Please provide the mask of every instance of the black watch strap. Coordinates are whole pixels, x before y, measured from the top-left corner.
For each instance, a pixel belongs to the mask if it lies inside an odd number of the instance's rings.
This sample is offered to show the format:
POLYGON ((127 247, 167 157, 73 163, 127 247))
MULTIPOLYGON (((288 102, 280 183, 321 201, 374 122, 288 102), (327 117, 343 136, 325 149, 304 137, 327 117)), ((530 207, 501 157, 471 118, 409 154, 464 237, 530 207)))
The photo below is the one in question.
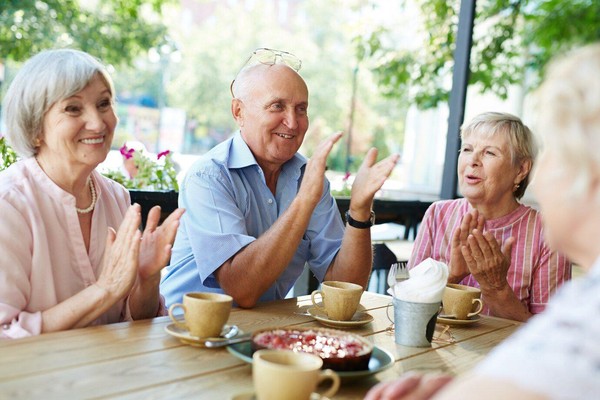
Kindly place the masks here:
POLYGON ((360 229, 367 229, 374 225, 375 221, 375 214, 372 210, 368 221, 358 221, 352 218, 348 210, 345 214, 345 217, 348 224, 349 225, 355 228, 360 229))

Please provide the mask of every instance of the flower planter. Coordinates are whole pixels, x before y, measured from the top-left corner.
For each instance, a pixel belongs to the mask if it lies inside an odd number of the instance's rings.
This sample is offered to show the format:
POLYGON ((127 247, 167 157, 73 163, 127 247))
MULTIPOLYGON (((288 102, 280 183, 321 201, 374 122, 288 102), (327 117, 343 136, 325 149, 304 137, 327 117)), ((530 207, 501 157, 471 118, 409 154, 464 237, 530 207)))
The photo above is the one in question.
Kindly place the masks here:
POLYGON ((148 213, 153 206, 158 205, 161 207, 161 216, 160 223, 172 212, 178 207, 178 192, 173 190, 167 191, 129 189, 132 204, 136 203, 140 204, 142 211, 142 225, 144 225, 146 221, 148 213))

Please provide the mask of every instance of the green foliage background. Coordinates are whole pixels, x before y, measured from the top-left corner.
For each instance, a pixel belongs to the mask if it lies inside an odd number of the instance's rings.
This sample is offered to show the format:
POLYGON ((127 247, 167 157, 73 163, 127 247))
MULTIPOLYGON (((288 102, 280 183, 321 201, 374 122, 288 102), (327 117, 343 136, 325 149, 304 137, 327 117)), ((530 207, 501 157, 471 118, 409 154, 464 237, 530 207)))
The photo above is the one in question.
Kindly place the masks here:
MULTIPOLYGON (((476 86, 481 93, 491 91, 503 99, 507 97, 509 85, 523 84, 527 90, 536 87, 547 63, 555 55, 573 47, 600 40, 600 0, 477 0, 471 59, 471 74, 469 83, 476 86)), ((395 97, 400 93, 409 93, 408 101, 426 109, 447 101, 451 87, 448 77, 452 70, 460 0, 415 0, 422 12, 421 37, 417 45, 410 49, 399 48, 387 40, 393 32, 383 27, 378 27, 357 41, 357 51, 372 62, 381 89, 387 96, 395 97)))
MULTIPOLYGON (((330 158, 330 168, 344 170, 348 157, 354 161, 350 171, 355 171, 367 148, 374 145, 380 149, 380 158, 392 152, 401 152, 404 138, 404 121, 409 107, 432 108, 448 100, 460 0, 402 0, 392 4, 394 13, 402 18, 409 5, 416 4, 420 12, 417 43, 404 21, 382 22, 381 6, 391 4, 381 0, 300 0, 291 2, 296 18, 283 22, 275 1, 254 2, 252 8, 244 1, 194 0, 186 3, 210 8, 211 16, 189 26, 182 22, 183 10, 178 0, 0 0, 0 61, 7 66, 7 82, 21 62, 42 49, 69 46, 87 51, 114 67, 113 76, 120 94, 148 96, 158 100, 159 105, 184 109, 195 127, 187 132, 186 143, 197 143, 207 138, 222 140, 236 128, 230 114, 229 85, 246 57, 257 47, 271 47, 293 52, 303 60, 302 74, 309 87, 311 124, 302 152, 310 156, 315 145, 332 132, 353 130, 350 154, 346 149, 348 137, 336 146, 330 158), (354 119, 350 121, 353 74, 355 67, 358 71, 354 119), (413 43, 408 43, 401 37, 408 33, 413 43)), ((547 62, 554 55, 574 46, 600 40, 600 0, 477 0, 470 81, 480 92, 492 92, 506 99, 510 85, 536 86, 547 62)))
POLYGON ((43 49, 68 46, 77 48, 90 53, 109 64, 129 63, 139 54, 160 43, 165 35, 166 27, 161 23, 159 18, 162 6, 172 0, 113 0, 89 1, 67 0, 2 0, 0 11, 0 60, 23 61, 43 49))

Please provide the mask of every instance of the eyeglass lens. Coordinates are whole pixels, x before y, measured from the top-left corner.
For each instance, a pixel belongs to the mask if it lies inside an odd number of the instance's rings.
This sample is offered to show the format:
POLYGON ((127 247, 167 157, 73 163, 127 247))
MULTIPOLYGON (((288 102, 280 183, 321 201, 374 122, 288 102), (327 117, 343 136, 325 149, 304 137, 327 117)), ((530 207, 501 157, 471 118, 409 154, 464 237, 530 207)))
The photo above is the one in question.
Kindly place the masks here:
MULTIPOLYGON (((300 70, 302 63, 300 59, 294 55, 288 52, 264 48, 260 48, 255 50, 252 54, 246 61, 242 67, 242 69, 246 66, 251 64, 253 60, 266 65, 276 65, 279 58, 282 63, 292 68, 297 72, 300 70)), ((233 79, 230 85, 230 90, 232 97, 235 97, 233 90, 233 86, 237 76, 233 79)))
POLYGON ((291 53, 263 48, 265 49, 258 49, 253 53, 254 57, 257 61, 261 63, 270 65, 277 64, 279 58, 280 61, 285 64, 297 71, 301 68, 301 60, 292 54, 291 53))

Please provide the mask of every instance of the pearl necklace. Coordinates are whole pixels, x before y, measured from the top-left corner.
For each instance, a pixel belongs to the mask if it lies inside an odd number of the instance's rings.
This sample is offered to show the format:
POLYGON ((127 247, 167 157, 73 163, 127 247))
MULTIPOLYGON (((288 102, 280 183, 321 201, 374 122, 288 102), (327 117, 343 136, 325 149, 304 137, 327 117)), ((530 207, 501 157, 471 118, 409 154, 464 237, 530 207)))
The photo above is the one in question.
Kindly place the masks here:
POLYGON ((91 194, 92 199, 91 203, 87 208, 83 209, 77 208, 76 206, 76 210, 78 214, 86 214, 94 210, 96 204, 97 198, 96 191, 93 182, 91 178, 88 178, 89 186, 91 194))

